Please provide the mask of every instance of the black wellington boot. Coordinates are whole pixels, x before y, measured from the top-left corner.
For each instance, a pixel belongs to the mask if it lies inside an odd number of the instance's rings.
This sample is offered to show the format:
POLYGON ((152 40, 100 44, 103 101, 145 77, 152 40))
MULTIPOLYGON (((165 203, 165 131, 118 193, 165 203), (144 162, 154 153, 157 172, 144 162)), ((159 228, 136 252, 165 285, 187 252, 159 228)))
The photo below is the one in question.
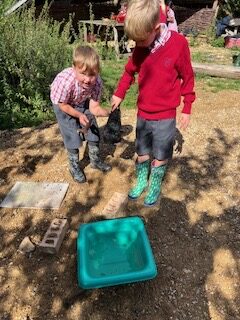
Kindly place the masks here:
POLYGON ((69 150, 68 149, 69 166, 69 170, 74 180, 78 182, 78 183, 82 183, 86 182, 86 178, 84 173, 82 169, 80 168, 79 161, 79 154, 78 150, 74 152, 69 152, 69 150))
POLYGON ((99 146, 94 144, 88 144, 89 156, 90 160, 90 164, 92 168, 97 169, 103 172, 106 172, 111 171, 112 167, 109 165, 101 161, 100 158, 99 146))

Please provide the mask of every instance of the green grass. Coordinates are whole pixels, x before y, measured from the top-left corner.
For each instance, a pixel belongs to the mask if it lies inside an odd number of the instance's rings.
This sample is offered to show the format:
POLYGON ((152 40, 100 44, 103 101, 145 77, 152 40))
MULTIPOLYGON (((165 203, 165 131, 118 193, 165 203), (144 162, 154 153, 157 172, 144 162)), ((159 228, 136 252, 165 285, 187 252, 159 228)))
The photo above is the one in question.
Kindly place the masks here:
MULTIPOLYGON (((102 105, 105 106, 109 106, 112 94, 113 94, 119 80, 124 70, 124 66, 127 61, 126 59, 122 59, 118 61, 111 60, 107 61, 106 60, 102 62, 102 70, 101 74, 104 84, 103 102, 102 105)), ((130 88, 126 95, 126 96, 121 106, 122 107, 128 109, 135 108, 136 104, 137 94, 138 90, 137 85, 135 82, 130 88)))
MULTIPOLYGON (((123 59, 124 60, 114 61, 113 60, 107 61, 102 62, 102 76, 105 86, 105 90, 108 90, 108 99, 110 99, 124 69, 124 66, 127 60, 123 59)), ((212 77, 205 75, 196 75, 196 82, 202 82, 204 85, 206 90, 213 92, 218 92, 224 90, 240 90, 240 80, 227 79, 223 78, 212 77)), ((136 104, 136 101, 138 90, 136 82, 129 90, 121 106, 122 107, 128 109, 135 108, 136 104)), ((103 100, 103 106, 108 106, 109 101, 105 98, 103 100)), ((206 59, 208 55, 209 57, 209 53, 206 53, 206 59)), ((205 55, 198 55, 203 57, 205 55)))
POLYGON ((219 55, 218 56, 216 52, 207 51, 205 52, 198 51, 194 52, 191 53, 191 57, 193 62, 201 63, 218 64, 229 64, 234 54, 235 55, 240 54, 240 50, 235 48, 231 48, 233 49, 225 49, 227 50, 224 54, 224 56, 219 55))
POLYGON ((192 61, 194 62, 203 63, 209 63, 213 62, 212 63, 217 62, 215 61, 216 57, 210 52, 193 52, 191 56, 192 57, 192 61))
MULTIPOLYGON (((118 61, 112 60, 106 60, 102 61, 102 65, 101 76, 103 80, 104 85, 102 101, 102 106, 109 108, 110 104, 111 97, 124 70, 124 67, 127 61, 126 59, 122 59, 118 61)), ((45 121, 55 119, 54 113, 52 111, 51 107, 44 112, 36 110, 36 114, 32 115, 28 115, 28 111, 26 108, 22 113, 14 114, 9 117, 5 114, 0 114, 2 121, 5 119, 4 123, 1 124, 1 129, 19 128, 25 126, 34 126, 39 124, 45 121), (18 119, 12 119, 12 116, 15 117, 18 119)), ((240 90, 240 81, 228 79, 212 77, 205 75, 196 75, 196 83, 200 82, 204 85, 204 89, 208 91, 214 92, 218 92, 224 90, 240 90)), ((127 109, 132 109, 136 107, 136 103, 138 91, 137 82, 130 87, 130 88, 120 108, 127 109)), ((51 106, 50 100, 48 105, 51 106)))
POLYGON ((225 90, 234 90, 239 91, 240 89, 240 81, 238 80, 221 78, 206 76, 208 75, 197 75, 196 78, 196 82, 201 82, 204 84, 205 90, 207 90, 213 92, 219 92, 225 90))

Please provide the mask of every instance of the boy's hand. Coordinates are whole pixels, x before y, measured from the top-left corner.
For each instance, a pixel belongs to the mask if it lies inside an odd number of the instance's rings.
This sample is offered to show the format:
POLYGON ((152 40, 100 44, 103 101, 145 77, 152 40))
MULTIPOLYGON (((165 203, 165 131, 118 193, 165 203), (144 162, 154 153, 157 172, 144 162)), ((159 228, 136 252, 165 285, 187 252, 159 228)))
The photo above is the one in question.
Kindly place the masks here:
POLYGON ((105 109, 101 108, 102 110, 101 111, 101 115, 100 116, 104 117, 108 117, 110 115, 111 111, 109 109, 105 109))
POLYGON ((120 104, 122 101, 122 99, 114 95, 113 94, 111 101, 112 111, 113 111, 117 108, 118 108, 120 104))
POLYGON ((105 109, 106 114, 107 118, 110 114, 111 112, 111 110, 105 109))
POLYGON ((187 129, 188 126, 190 122, 190 114, 181 113, 181 114, 178 121, 179 127, 179 128, 184 130, 187 129))
POLYGON ((87 128, 89 128, 90 123, 88 118, 85 114, 81 113, 80 112, 79 119, 80 124, 87 128))

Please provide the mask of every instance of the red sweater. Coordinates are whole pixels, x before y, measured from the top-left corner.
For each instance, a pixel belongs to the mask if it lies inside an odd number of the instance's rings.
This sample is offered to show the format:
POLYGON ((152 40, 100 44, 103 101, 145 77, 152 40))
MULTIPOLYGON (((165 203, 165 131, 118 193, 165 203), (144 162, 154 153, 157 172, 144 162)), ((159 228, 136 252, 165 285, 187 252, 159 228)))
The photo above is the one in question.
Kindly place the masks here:
POLYGON ((160 46, 155 52, 151 52, 148 48, 135 47, 133 54, 126 65, 125 70, 118 84, 118 86, 114 94, 122 99, 124 99, 126 93, 130 86, 134 81, 134 75, 138 72, 138 78, 139 92, 137 102, 139 116, 147 120, 155 120, 172 118, 176 118, 176 109, 180 104, 182 95, 184 104, 182 112, 190 115, 192 103, 195 99, 195 94, 193 90, 194 86, 194 74, 191 64, 189 47, 186 39, 181 35, 172 31, 171 36, 164 46, 160 46))

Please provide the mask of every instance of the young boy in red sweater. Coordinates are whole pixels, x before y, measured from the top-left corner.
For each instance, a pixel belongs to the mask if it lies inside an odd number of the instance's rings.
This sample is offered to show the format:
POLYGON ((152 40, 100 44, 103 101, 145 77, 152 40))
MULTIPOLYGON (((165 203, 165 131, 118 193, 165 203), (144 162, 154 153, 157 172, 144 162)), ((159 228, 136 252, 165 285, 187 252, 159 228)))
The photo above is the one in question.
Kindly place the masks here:
POLYGON ((176 109, 180 104, 183 96, 183 105, 182 112, 179 119, 179 125, 180 129, 185 129, 189 126, 192 103, 195 99, 194 86, 194 74, 191 64, 189 47, 185 38, 176 32, 168 30, 167 25, 159 23, 159 0, 130 0, 125 21, 125 31, 129 38, 136 42, 136 46, 131 57, 125 66, 125 70, 112 97, 112 109, 118 108, 127 91, 134 80, 134 75, 138 72, 138 80, 139 92, 137 102, 136 153, 137 153, 136 168, 137 181, 135 186, 131 189, 128 195, 130 199, 137 199, 147 188, 147 193, 144 200, 145 206, 151 206, 157 203, 161 190, 161 184, 165 173, 168 160, 172 157, 174 140, 176 129, 176 109), (154 160, 150 164, 150 157, 154 160))

